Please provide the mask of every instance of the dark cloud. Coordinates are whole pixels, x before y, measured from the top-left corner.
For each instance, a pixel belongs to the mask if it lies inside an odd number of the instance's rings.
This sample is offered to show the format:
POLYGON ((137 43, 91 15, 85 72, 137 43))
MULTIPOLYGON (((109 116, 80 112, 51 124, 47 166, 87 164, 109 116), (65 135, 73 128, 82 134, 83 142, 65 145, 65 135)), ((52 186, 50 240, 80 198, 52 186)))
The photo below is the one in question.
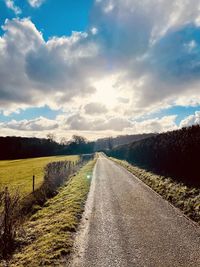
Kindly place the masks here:
POLYGON ((104 52, 107 58, 111 59, 115 62, 123 58, 127 60, 127 58, 143 54, 147 50, 149 43, 151 33, 152 25, 152 21, 150 17, 146 16, 145 12, 140 8, 133 9, 128 5, 124 4, 120 1, 98 1, 96 4, 92 13, 91 23, 95 25, 98 29, 98 35, 96 36, 96 40, 101 43, 104 48, 104 52))
POLYGON ((67 119, 67 124, 70 130, 80 130, 84 131, 88 130, 95 131, 103 131, 108 130, 117 131, 121 131, 132 126, 131 122, 129 120, 122 118, 115 118, 117 117, 111 118, 105 118, 97 119, 99 118, 93 119, 82 116, 79 114, 75 114, 67 119))
POLYGON ((2 124, 2 128, 6 128, 13 129, 19 131, 33 131, 31 132, 38 131, 47 131, 54 130, 58 128, 58 124, 57 122, 43 117, 40 117, 32 120, 28 120, 16 121, 14 120, 7 123, 2 124))
POLYGON ((99 103, 95 102, 97 103, 91 103, 87 104, 84 108, 86 114, 95 115, 100 114, 104 114, 108 112, 108 109, 103 104, 99 103))
POLYGON ((190 82, 195 79, 199 79, 200 69, 200 27, 193 24, 188 24, 178 29, 167 32, 165 36, 158 41, 152 49, 150 53, 151 69, 153 68, 157 75, 167 82, 175 83, 190 82))

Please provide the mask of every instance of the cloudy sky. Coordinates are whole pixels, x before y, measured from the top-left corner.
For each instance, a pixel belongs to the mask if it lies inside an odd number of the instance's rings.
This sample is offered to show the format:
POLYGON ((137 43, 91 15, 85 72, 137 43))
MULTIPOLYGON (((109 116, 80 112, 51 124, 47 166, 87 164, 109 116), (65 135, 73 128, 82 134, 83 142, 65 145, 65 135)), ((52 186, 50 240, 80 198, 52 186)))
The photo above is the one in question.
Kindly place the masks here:
POLYGON ((73 134, 79 134, 91 139, 109 135, 128 134, 166 131, 194 124, 200 123, 200 0, 68 0, 0 0, 0 135, 35 136, 44 137, 49 133, 55 133, 58 139, 63 136, 69 138, 73 134))

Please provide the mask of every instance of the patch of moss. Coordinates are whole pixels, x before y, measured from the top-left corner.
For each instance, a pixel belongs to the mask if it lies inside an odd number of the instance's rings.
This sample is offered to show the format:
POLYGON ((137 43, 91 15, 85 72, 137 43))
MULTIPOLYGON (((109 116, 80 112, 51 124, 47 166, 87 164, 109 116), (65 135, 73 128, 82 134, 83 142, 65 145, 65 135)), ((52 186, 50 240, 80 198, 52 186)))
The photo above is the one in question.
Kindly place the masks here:
POLYGON ((23 232, 26 234, 19 234, 19 237, 23 244, 19 251, 14 254, 9 266, 29 266, 33 267, 44 266, 61 266, 63 257, 70 253, 73 243, 73 232, 76 231, 82 213, 84 209, 84 204, 86 200, 90 185, 91 176, 95 162, 95 159, 87 164, 61 188, 58 194, 47 202, 44 208, 36 212, 24 226, 23 232))

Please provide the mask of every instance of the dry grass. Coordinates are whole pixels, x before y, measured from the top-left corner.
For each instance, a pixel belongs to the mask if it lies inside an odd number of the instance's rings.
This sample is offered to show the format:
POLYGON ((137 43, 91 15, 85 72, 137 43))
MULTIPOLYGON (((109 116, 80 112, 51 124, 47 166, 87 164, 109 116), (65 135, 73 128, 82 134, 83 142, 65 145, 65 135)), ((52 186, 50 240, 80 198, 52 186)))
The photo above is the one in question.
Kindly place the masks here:
POLYGON ((161 176, 155 174, 147 171, 134 165, 132 165, 125 161, 116 159, 112 157, 111 159, 124 167, 129 171, 135 175, 159 194, 165 199, 172 203, 175 206, 180 209, 189 217, 195 221, 200 224, 200 188, 190 188, 183 184, 177 182, 171 178, 168 178, 161 176))
POLYGON ((35 175, 35 189, 38 189, 41 185, 43 181, 44 175, 44 168, 47 164, 51 162, 62 161, 66 160, 67 161, 77 161, 79 158, 79 156, 55 156, 51 157, 47 157, 27 159, 15 160, 8 160, 10 161, 4 160, 0 161, 0 190, 6 186, 8 186, 10 192, 11 191, 18 189, 21 195, 24 196, 32 192, 32 176, 35 175))
POLYGON ((89 190, 90 182, 95 161, 93 160, 88 163, 79 171, 77 175, 71 178, 60 190, 56 196, 48 201, 43 208, 34 214, 28 222, 24 226, 24 235, 18 235, 22 243, 21 249, 16 253, 14 255, 12 260, 9 264, 9 266, 29 266, 33 267, 44 266, 62 266, 63 260, 70 252, 73 244, 73 233, 76 229, 81 217, 86 199, 89 190))
POLYGON ((20 198, 19 194, 16 192, 11 196, 8 191, 7 188, 4 192, 0 192, 0 205, 2 205, 2 208, 0 214, 0 259, 4 258, 9 258, 10 253, 11 254, 15 247, 15 236, 17 227, 19 223, 18 220, 17 216, 15 216, 15 213, 17 209, 19 204, 20 198))

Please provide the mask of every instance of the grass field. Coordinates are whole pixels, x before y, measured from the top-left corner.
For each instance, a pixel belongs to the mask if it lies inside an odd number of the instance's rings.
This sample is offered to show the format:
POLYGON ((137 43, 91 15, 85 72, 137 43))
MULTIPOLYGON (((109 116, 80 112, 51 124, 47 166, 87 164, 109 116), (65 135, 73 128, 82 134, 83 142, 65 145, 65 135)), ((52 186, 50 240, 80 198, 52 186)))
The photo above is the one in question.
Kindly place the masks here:
POLYGON ((27 221, 23 227, 23 233, 27 234, 17 237, 22 241, 23 244, 20 250, 14 254, 12 259, 8 266, 18 267, 25 266, 37 267, 40 266, 65 266, 66 257, 71 252, 74 238, 74 234, 80 221, 81 215, 84 209, 84 204, 86 200, 90 185, 93 169, 95 164, 95 160, 92 160, 82 167, 79 172, 68 181, 66 182, 64 186, 60 188, 59 193, 54 197, 46 202, 45 206, 31 217, 29 221, 27 221))
POLYGON ((77 161, 79 158, 79 156, 54 156, 50 157, 46 157, 26 159, 14 160, 4 160, 0 161, 0 190, 6 186, 12 191, 18 189, 21 195, 26 195, 32 192, 32 178, 35 174, 35 190, 39 187, 43 181, 44 171, 44 167, 50 162, 61 161, 65 160, 72 161, 77 161))

